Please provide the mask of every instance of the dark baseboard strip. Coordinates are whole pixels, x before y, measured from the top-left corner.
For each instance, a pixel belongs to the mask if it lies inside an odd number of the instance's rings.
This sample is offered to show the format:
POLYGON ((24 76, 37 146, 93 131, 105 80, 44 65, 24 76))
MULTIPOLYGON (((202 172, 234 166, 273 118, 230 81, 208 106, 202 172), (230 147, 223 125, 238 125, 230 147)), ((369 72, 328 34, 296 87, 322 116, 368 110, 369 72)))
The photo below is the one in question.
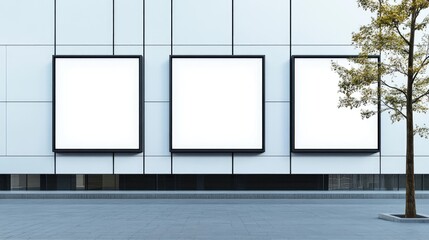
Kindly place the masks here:
MULTIPOLYGON (((0 193, 0 199, 404 199, 405 195, 404 191, 352 191, 348 192, 342 191, 269 191, 182 191, 53 191, 5 191, 0 193)), ((416 199, 429 199, 429 191, 420 191, 416 192, 416 199)))

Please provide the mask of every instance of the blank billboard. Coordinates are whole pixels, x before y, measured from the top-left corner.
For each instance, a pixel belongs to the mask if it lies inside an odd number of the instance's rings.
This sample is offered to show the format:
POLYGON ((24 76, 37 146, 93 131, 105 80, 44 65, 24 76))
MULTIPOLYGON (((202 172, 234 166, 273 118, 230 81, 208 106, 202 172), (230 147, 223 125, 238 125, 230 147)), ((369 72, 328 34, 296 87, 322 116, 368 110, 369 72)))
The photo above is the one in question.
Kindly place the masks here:
POLYGON ((142 152, 142 133, 141 129, 142 101, 141 89, 142 85, 142 56, 53 56, 53 152, 142 152))
MULTIPOLYGON (((361 108, 350 109, 338 107, 340 95, 338 85, 341 80, 339 76, 332 68, 332 61, 344 66, 350 66, 348 58, 354 56, 293 56, 292 61, 292 117, 291 121, 292 125, 292 152, 377 152, 379 149, 379 113, 369 118, 362 119, 361 114, 361 108)), ((376 110, 378 106, 368 106, 376 110)), ((374 57, 375 62, 378 59, 374 57)))
POLYGON ((170 129, 170 151, 175 152, 264 152, 264 56, 171 56, 170 61, 170 129))

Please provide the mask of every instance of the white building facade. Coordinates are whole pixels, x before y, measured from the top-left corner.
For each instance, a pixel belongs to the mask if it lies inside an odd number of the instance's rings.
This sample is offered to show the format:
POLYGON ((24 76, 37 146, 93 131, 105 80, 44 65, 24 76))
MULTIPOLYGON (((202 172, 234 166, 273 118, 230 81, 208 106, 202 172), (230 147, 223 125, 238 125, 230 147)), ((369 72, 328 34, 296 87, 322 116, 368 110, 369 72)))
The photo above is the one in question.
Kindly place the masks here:
MULTIPOLYGON (((405 122, 392 124, 387 113, 381 115, 379 152, 365 154, 357 153, 292 153, 290 140, 291 90, 290 60, 293 55, 355 55, 359 53, 351 44, 351 34, 370 21, 371 15, 358 7, 355 0, 101 0, 0 0, 0 184, 2 189, 250 189, 401 189, 405 169, 405 122), (261 153, 170 153, 170 128, 169 63, 170 55, 265 55, 265 151, 261 153), (52 55, 143 55, 143 141, 143 153, 56 153, 52 151, 52 55)), ((418 189, 429 189, 429 144, 429 140, 416 137, 415 150, 415 169, 418 189)), ((428 115, 417 115, 417 121, 427 122, 428 115)))

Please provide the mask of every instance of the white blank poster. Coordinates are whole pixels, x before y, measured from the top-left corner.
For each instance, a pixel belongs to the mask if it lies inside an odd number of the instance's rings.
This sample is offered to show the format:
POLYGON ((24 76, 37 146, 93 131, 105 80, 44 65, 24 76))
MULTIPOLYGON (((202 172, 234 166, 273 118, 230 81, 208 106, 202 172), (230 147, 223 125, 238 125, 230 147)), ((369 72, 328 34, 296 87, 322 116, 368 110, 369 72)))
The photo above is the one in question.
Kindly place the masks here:
POLYGON ((122 151, 141 151, 140 140, 140 57, 62 57, 56 56, 55 61, 55 136, 54 151, 104 151, 108 152, 113 150, 122 151))
POLYGON ((172 94, 171 105, 172 120, 171 151, 177 151, 183 150, 190 151, 263 151, 263 62, 263 57, 186 57, 172 56, 171 63, 171 88, 172 94))
MULTIPOLYGON (((339 100, 339 85, 340 78, 336 72, 332 70, 332 61, 336 62, 343 66, 351 65, 346 58, 328 58, 295 58, 294 67, 294 145, 295 150, 306 150, 310 149, 327 150, 340 150, 344 149, 353 150, 378 150, 378 119, 377 115, 373 116, 368 119, 362 119, 360 112, 360 108, 353 109, 345 108, 338 108, 339 100)), ((371 106, 375 108, 378 106, 371 106)))

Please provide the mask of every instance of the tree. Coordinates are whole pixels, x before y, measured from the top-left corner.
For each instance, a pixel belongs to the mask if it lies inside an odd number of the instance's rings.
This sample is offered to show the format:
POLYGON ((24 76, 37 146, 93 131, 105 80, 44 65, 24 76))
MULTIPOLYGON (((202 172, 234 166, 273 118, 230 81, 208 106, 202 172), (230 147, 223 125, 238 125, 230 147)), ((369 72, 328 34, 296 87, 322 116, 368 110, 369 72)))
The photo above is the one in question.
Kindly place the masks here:
POLYGON ((360 27, 359 31, 352 34, 352 44, 360 50, 359 58, 349 59, 353 63, 348 67, 333 63, 333 69, 340 75, 339 91, 341 95, 338 107, 361 108, 361 114, 363 118, 368 118, 380 112, 388 111, 392 122, 406 120, 406 195, 405 218, 412 218, 416 216, 414 169, 414 135, 428 138, 429 129, 424 124, 419 126, 414 121, 414 113, 424 113, 428 112, 429 94, 429 76, 427 72, 429 63, 429 37, 427 33, 429 0, 357 0, 359 7, 374 14, 369 24, 360 27), (369 55, 382 55, 382 61, 378 63, 370 60, 369 55), (378 109, 370 106, 377 105, 381 103, 378 109))

